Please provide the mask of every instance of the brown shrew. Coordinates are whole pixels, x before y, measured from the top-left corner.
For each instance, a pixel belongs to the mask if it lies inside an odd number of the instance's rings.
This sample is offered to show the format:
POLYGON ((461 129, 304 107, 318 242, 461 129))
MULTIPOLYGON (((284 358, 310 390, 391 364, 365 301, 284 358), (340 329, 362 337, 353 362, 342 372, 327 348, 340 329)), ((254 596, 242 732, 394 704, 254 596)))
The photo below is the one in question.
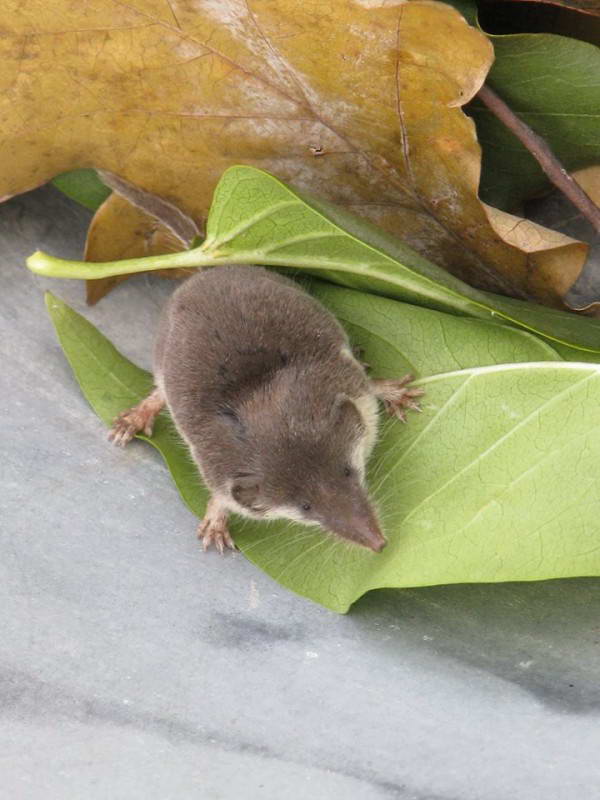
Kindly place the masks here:
POLYGON ((154 391, 138 405, 120 414, 108 435, 116 444, 125 445, 140 431, 151 436, 154 418, 166 404, 212 495, 198 531, 206 549, 213 542, 219 551, 235 547, 227 526, 230 512, 257 519, 286 518, 318 527, 378 553, 387 544, 365 484, 365 467, 376 439, 378 423, 377 401, 382 399, 388 411, 405 421, 405 409, 417 409, 422 389, 408 388, 412 375, 396 380, 370 380, 362 363, 355 357, 345 331, 332 314, 293 281, 259 267, 220 266, 200 271, 182 284, 169 299, 160 322, 154 353, 154 391))

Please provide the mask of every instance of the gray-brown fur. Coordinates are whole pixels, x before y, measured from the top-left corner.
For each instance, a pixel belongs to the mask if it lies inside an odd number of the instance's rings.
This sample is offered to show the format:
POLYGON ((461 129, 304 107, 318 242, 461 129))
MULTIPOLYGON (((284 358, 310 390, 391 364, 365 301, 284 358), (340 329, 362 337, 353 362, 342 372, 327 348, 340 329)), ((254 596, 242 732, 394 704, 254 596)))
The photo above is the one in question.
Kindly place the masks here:
MULTIPOLYGON (((154 369, 157 396, 165 400, 178 429, 186 441, 214 498, 200 531, 205 543, 214 541, 221 550, 227 544, 226 513, 232 511, 259 518, 287 517, 320 526, 352 541, 379 551, 385 542, 364 485, 364 463, 373 445, 376 429, 376 394, 382 397, 352 354, 345 331, 324 307, 288 279, 256 267, 217 267, 197 273, 176 290, 167 305, 158 330, 154 369)), ((117 419, 112 436, 125 444, 131 428, 150 406, 148 401, 117 419)), ((401 389, 399 405, 415 407, 416 390, 401 389)))

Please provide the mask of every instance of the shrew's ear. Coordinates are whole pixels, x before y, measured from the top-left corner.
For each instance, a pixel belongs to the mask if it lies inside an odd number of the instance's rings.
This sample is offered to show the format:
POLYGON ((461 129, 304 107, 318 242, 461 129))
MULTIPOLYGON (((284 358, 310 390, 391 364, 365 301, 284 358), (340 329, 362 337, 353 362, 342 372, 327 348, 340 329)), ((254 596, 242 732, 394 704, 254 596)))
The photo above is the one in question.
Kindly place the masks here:
POLYGON ((238 473, 235 477, 231 489, 231 493, 234 500, 242 506, 251 510, 257 511, 256 505, 260 492, 260 485, 258 475, 243 473, 238 473))
POLYGON ((334 416, 334 420, 337 425, 343 425, 348 428, 352 426, 361 431, 364 427, 363 419, 354 401, 347 395, 341 393, 336 396, 333 412, 334 416))

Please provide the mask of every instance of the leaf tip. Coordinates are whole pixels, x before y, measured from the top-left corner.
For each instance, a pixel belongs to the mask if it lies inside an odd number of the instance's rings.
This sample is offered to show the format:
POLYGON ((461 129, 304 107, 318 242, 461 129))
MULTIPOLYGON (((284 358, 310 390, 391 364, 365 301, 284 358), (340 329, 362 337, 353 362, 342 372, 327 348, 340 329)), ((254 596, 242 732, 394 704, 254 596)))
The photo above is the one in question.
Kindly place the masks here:
POLYGON ((59 298, 50 291, 44 291, 44 300, 46 308, 48 312, 51 317, 61 311, 65 309, 65 303, 59 298))
POLYGON ((225 176, 232 174, 241 173, 253 177, 260 175, 265 176, 271 179, 280 180, 275 176, 266 170, 249 165, 241 164, 234 164, 225 169, 221 177, 221 179, 225 176))

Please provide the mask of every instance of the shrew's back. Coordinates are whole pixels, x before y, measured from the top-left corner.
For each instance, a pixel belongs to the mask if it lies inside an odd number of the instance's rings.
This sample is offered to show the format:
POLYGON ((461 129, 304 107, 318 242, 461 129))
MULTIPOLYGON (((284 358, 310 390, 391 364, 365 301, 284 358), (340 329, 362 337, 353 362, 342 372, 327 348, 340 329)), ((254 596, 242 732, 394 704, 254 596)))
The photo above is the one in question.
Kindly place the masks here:
POLYGON ((260 268, 227 266, 200 271, 189 279, 173 294, 161 319, 155 352, 155 379, 165 390, 168 397, 192 391, 206 402, 222 403, 224 398, 236 395, 281 367, 317 360, 321 362, 339 357, 340 350, 347 342, 347 337, 338 322, 316 301, 290 280, 260 268))

